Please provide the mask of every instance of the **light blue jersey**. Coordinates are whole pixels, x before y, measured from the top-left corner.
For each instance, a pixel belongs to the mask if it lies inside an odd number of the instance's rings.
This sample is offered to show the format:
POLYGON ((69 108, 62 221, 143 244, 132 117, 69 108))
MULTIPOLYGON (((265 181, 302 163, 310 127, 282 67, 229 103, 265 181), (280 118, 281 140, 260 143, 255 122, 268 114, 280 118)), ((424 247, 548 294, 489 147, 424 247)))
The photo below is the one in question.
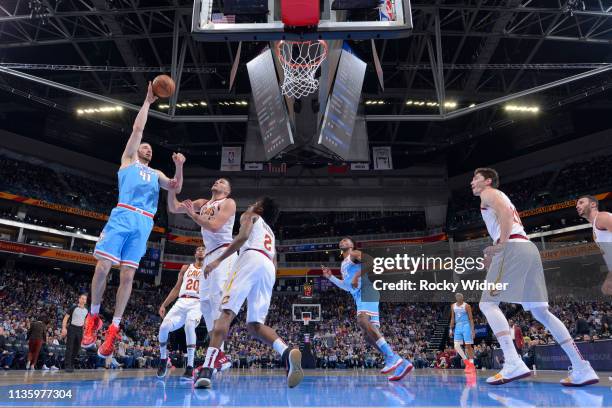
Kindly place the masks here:
POLYGON ((368 302, 362 301, 362 295, 361 291, 362 287, 362 281, 363 277, 360 276, 358 288, 352 288, 352 281, 356 273, 360 273, 362 266, 358 263, 354 263, 348 255, 343 261, 341 265, 342 282, 339 287, 351 293, 355 301, 357 314, 365 314, 369 316, 370 320, 373 324, 380 325, 379 318, 379 302, 368 302))
POLYGON ((159 176, 156 171, 136 161, 136 162, 118 171, 119 193, 119 203, 126 204, 148 212, 152 214, 156 214, 160 189, 159 180, 159 176))
POLYGON ((452 307, 454 314, 455 323, 454 332, 454 342, 463 342, 466 344, 471 344, 473 343, 471 327, 468 313, 467 312, 467 305, 464 301, 460 307, 455 302, 452 307))
POLYGON ((94 255, 98 259, 103 259, 109 261, 113 264, 118 264, 136 269, 139 265, 140 260, 146 251, 148 239, 154 224, 153 218, 157 210, 160 186, 158 173, 138 161, 118 171, 119 192, 119 201, 117 207, 113 209, 96 245, 94 255))

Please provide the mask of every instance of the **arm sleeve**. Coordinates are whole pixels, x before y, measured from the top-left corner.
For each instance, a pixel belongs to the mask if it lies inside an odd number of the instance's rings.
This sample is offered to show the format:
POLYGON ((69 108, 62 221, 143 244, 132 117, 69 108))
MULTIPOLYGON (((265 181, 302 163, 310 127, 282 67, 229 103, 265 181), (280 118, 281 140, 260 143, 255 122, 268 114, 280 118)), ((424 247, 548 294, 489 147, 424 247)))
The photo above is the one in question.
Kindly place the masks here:
POLYGON ((344 290, 346 290, 343 285, 344 281, 337 278, 338 277, 332 276, 328 279, 338 287, 344 290))

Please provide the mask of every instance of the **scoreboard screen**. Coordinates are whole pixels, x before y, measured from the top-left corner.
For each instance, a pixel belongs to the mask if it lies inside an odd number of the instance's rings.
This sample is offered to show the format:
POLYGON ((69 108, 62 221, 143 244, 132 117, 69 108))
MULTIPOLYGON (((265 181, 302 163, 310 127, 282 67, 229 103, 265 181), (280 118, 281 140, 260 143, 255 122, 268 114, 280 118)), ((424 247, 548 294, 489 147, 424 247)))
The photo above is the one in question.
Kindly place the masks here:
POLYGON ((270 160, 286 148, 294 143, 289 119, 276 74, 275 67, 271 50, 267 50, 246 64, 252 89, 253 98, 262 139, 266 159, 270 160))
POLYGON ((345 49, 343 48, 337 72, 330 99, 327 105, 318 142, 345 160, 349 161, 354 127, 364 79, 366 70, 366 63, 345 49))

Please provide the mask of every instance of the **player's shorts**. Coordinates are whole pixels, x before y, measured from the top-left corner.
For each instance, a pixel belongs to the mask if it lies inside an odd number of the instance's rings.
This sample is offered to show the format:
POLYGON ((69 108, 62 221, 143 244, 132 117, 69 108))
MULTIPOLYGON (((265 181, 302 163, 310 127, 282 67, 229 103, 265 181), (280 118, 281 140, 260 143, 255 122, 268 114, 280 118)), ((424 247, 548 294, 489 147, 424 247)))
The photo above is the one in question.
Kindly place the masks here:
MULTIPOLYGON (((205 321, 207 331, 211 332, 214 326, 214 321, 218 319, 221 311, 220 306, 223 295, 223 292, 228 280, 234 264, 237 258, 237 254, 232 254, 220 263, 220 265, 206 278, 202 277, 200 283, 200 291, 201 311, 205 321)), ((203 264, 203 268, 216 259, 224 252, 227 246, 217 248, 206 254, 203 264)))
POLYGON ((356 311, 357 315, 362 314, 366 314, 369 318, 371 323, 380 326, 379 309, 379 302, 370 302, 362 301, 361 296, 361 289, 351 293, 355 301, 356 307, 356 311))
POLYGON ((241 252, 233 268, 233 272, 226 286, 221 303, 221 309, 228 309, 238 314, 246 299, 247 302, 247 314, 246 319, 247 323, 256 322, 264 324, 269 310, 276 273, 273 262, 265 255, 255 250, 246 250, 241 252))
POLYGON ((94 256, 98 259, 105 259, 111 261, 113 265, 119 265, 131 267, 137 269, 139 265, 140 260, 146 251, 148 239, 154 224, 153 214, 145 213, 149 215, 121 207, 116 207, 111 211, 111 215, 104 228, 95 247, 94 256))
POLYGON ((455 326, 454 332, 454 342, 462 342, 466 344, 473 344, 472 332, 469 324, 461 324, 455 326))
POLYGON ((199 299, 195 298, 179 298, 167 313, 163 320, 162 324, 166 323, 171 325, 171 331, 177 330, 184 325, 186 321, 190 320, 195 322, 195 326, 199 325, 202 316, 201 312, 199 299))
POLYGON ((602 253, 604 260, 605 263, 608 269, 608 271, 612 271, 612 242, 600 242, 598 243, 597 243, 602 253))
POLYGON ((537 247, 532 241, 518 240, 511 240, 505 244, 504 250, 494 255, 489 269, 486 276, 487 283, 499 283, 506 284, 506 289, 496 290, 484 290, 480 301, 497 303, 502 302, 521 304, 526 311, 538 307, 548 307, 548 297, 547 290, 541 257, 537 247))

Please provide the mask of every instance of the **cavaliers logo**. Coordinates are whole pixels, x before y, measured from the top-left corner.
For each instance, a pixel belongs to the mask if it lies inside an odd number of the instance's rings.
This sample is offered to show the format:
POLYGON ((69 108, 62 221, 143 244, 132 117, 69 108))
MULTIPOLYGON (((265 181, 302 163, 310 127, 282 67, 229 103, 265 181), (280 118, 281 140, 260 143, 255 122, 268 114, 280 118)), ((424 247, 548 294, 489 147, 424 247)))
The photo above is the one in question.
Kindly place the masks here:
POLYGON ((225 304, 229 302, 230 297, 231 296, 228 295, 224 296, 221 302, 221 304, 225 304))

